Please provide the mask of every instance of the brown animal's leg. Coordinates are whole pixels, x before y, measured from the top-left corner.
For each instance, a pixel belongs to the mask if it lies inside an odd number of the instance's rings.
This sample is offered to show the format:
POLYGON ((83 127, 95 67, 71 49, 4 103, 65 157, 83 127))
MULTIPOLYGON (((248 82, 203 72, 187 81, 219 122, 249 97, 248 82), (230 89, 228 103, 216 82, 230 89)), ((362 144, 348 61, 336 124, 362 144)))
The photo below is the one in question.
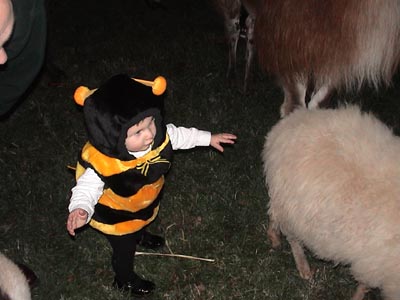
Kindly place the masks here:
POLYGON ((351 299, 352 300, 363 300, 363 299, 365 295, 369 290, 369 289, 365 284, 359 283, 356 290, 351 299))
POLYGON ((275 249, 277 249, 281 244, 281 240, 280 235, 281 237, 280 231, 277 227, 275 223, 271 220, 270 220, 267 232, 267 234, 272 244, 272 248, 275 249))
POLYGON ((240 34, 240 21, 241 5, 240 1, 234 0, 232 1, 225 1, 227 5, 226 5, 224 9, 225 25, 226 36, 227 35, 229 54, 228 58, 228 62, 227 77, 230 78, 235 77, 236 73, 236 58, 237 46, 240 34))
POLYGON ((302 83, 298 81, 287 80, 289 81, 282 80, 282 86, 284 93, 284 101, 280 109, 280 113, 282 118, 286 116, 292 112, 296 107, 301 106, 306 107, 305 101, 306 89, 307 84, 302 83))
POLYGON ((247 85, 249 80, 252 63, 255 51, 254 36, 254 32, 255 18, 253 15, 249 14, 246 19, 246 29, 247 33, 246 42, 246 49, 245 60, 246 64, 245 66, 244 87, 244 91, 245 93, 247 89, 247 85))
POLYGON ((298 272, 299 271, 301 279, 302 278, 308 280, 312 278, 312 273, 306 257, 303 248, 298 241, 288 239, 289 244, 290 244, 295 261, 298 272))

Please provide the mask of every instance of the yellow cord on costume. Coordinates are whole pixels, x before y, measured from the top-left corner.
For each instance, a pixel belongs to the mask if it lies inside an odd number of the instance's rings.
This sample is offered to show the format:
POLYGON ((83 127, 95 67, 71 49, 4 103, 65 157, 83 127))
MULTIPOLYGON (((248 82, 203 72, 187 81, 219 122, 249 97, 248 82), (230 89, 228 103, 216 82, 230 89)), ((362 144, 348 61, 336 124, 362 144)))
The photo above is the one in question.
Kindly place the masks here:
POLYGON ((141 173, 145 176, 147 176, 147 173, 149 169, 150 165, 158 163, 170 163, 168 160, 164 159, 163 159, 159 156, 157 156, 151 159, 147 160, 141 164, 136 167, 137 169, 141 171, 141 173))

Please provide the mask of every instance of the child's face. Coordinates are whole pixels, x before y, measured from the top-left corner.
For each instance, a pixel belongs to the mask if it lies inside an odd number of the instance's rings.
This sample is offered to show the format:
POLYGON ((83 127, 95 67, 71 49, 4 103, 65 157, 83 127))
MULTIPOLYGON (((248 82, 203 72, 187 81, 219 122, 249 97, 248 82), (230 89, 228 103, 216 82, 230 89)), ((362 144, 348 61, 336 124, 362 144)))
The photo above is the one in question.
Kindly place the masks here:
POLYGON ((127 136, 125 140, 125 145, 128 151, 133 152, 143 151, 149 148, 153 141, 156 134, 156 130, 155 121, 153 116, 149 116, 144 119, 138 123, 129 128, 127 132, 127 136))

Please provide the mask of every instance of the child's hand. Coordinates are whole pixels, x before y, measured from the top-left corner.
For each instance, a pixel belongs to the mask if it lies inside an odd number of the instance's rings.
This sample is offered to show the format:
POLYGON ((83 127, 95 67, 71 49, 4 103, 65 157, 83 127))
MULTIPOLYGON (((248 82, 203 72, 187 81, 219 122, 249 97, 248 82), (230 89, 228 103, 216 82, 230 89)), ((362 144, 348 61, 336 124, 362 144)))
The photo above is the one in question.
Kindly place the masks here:
POLYGON ((67 229, 70 235, 75 236, 75 230, 85 225, 87 220, 88 214, 85 210, 79 208, 74 210, 69 214, 67 222, 67 229))
POLYGON ((230 144, 234 144, 237 138, 235 135, 227 133, 221 133, 217 134, 212 134, 211 139, 210 145, 219 151, 223 153, 224 149, 221 145, 221 143, 230 144))

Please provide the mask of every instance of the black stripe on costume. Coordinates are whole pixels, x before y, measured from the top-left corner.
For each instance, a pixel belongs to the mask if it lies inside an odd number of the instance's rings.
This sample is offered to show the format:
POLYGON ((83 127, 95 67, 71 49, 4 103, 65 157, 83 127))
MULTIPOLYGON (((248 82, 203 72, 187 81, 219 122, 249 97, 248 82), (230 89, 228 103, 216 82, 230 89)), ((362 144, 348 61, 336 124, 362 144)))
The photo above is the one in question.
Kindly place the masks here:
POLYGON ((100 173, 101 171, 96 170, 90 162, 86 161, 80 156, 77 160, 84 169, 90 168, 94 170, 104 183, 104 188, 110 188, 116 194, 123 197, 128 197, 135 194, 145 185, 151 184, 158 180, 161 175, 168 173, 171 164, 172 148, 171 143, 168 143, 160 153, 161 159, 167 159, 169 163, 164 163, 150 164, 146 176, 142 174, 140 170, 132 168, 124 172, 108 176, 105 176, 100 173))
POLYGON ((102 176, 102 179, 108 187, 110 187, 116 194, 124 197, 128 197, 135 194, 145 185, 151 184, 155 182, 159 179, 162 174, 166 174, 170 167, 171 163, 170 162, 166 163, 158 163, 150 166, 146 177, 139 170, 135 169, 131 169, 122 173, 106 177, 102 176))
POLYGON ((134 213, 123 210, 116 210, 106 206, 99 203, 95 205, 95 212, 93 216, 94 220, 101 223, 106 224, 112 225, 123 222, 138 219, 143 220, 147 220, 153 216, 154 209, 160 202, 160 194, 153 202, 153 203, 144 209, 134 213))

